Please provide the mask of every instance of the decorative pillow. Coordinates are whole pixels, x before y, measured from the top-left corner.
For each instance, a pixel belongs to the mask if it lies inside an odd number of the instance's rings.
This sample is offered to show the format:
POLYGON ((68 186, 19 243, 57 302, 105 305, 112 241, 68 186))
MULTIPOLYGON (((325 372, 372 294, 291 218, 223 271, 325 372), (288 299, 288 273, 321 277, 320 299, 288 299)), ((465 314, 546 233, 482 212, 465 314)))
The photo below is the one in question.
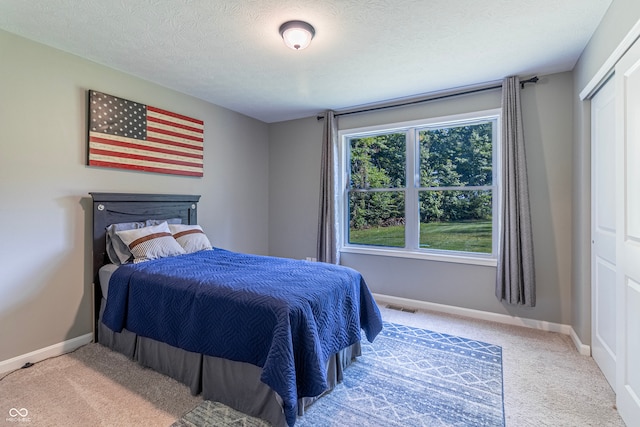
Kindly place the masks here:
POLYGON ((124 243, 116 233, 120 231, 143 228, 143 227, 148 226, 157 225, 163 222, 166 222, 170 224, 180 224, 182 220, 181 218, 172 218, 167 220, 157 219, 149 219, 143 222, 136 222, 118 223, 108 226, 106 230, 106 251, 109 258, 112 263, 118 265, 124 264, 132 260, 133 256, 127 245, 124 243))
POLYGON ((212 246, 208 238, 199 225, 179 225, 169 224, 169 228, 175 239, 185 251, 187 253, 191 253, 203 250, 211 250, 212 246))
POLYGON ((128 262, 132 259, 132 255, 128 247, 120 238, 116 233, 120 231, 143 228, 145 226, 145 222, 130 222, 126 223, 120 223, 112 224, 106 228, 106 251, 110 260, 113 264, 120 265, 128 262))
POLYGON ((183 254, 186 252, 172 236, 167 223, 164 221, 157 225, 145 227, 137 229, 119 231, 115 232, 128 247, 134 257, 134 263, 165 257, 183 254))

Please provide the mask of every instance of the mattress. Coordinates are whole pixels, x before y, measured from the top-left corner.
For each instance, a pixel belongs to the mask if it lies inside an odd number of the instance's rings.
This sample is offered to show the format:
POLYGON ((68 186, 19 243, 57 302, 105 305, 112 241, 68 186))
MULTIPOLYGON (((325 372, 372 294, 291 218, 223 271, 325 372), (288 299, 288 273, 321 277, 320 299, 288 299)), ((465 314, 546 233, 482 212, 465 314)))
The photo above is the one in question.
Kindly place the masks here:
POLYGON ((113 264, 106 264, 99 269, 99 278, 100 286, 102 293, 102 297, 107 300, 108 292, 109 282, 112 275, 118 267, 117 265, 113 264))

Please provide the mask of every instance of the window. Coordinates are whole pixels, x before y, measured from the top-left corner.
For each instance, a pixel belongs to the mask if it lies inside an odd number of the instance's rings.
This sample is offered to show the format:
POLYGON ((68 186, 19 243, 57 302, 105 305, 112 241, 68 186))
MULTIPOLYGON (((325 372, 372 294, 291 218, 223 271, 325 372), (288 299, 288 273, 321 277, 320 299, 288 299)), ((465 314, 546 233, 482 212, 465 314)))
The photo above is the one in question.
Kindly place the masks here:
POLYGON ((464 259, 471 260, 495 260, 495 246, 498 223, 498 185, 499 109, 487 112, 372 128, 341 131, 343 176, 342 219, 342 248, 346 251, 379 253, 387 250, 390 255, 464 259))

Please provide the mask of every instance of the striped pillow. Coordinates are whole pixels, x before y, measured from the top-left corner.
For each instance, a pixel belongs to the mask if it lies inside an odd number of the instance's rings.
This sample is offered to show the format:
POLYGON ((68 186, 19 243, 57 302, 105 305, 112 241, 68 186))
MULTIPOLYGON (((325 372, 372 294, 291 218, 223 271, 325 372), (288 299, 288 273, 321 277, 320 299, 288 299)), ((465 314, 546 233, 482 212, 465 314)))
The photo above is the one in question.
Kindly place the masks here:
POLYGON ((134 263, 165 257, 184 254, 185 250, 180 245, 172 235, 165 221, 157 225, 144 227, 137 229, 118 231, 116 233, 120 238, 129 248, 134 257, 134 263))
POLYGON ((161 222, 165 221, 169 224, 181 224, 181 218, 172 218, 164 220, 154 219, 149 219, 144 222, 138 222, 118 223, 112 224, 106 228, 106 251, 110 260, 113 264, 120 265, 131 261, 133 257, 128 247, 117 235, 117 231, 127 230, 141 228, 148 226, 160 224, 161 222))
POLYGON ((203 250, 211 250, 212 246, 208 238, 199 225, 169 224, 169 228, 175 239, 185 251, 187 253, 191 253, 203 250))

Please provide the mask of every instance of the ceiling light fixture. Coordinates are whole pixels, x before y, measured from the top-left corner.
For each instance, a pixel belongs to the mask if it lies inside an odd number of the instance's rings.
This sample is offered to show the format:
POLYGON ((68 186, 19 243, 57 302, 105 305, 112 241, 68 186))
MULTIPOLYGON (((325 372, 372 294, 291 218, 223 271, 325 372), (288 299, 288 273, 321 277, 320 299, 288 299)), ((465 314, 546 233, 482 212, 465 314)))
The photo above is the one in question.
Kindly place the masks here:
POLYGON ((303 21, 295 20, 293 21, 289 21, 282 24, 279 29, 280 34, 284 41, 285 45, 294 50, 301 50, 307 47, 310 43, 315 34, 315 29, 308 23, 303 21))

